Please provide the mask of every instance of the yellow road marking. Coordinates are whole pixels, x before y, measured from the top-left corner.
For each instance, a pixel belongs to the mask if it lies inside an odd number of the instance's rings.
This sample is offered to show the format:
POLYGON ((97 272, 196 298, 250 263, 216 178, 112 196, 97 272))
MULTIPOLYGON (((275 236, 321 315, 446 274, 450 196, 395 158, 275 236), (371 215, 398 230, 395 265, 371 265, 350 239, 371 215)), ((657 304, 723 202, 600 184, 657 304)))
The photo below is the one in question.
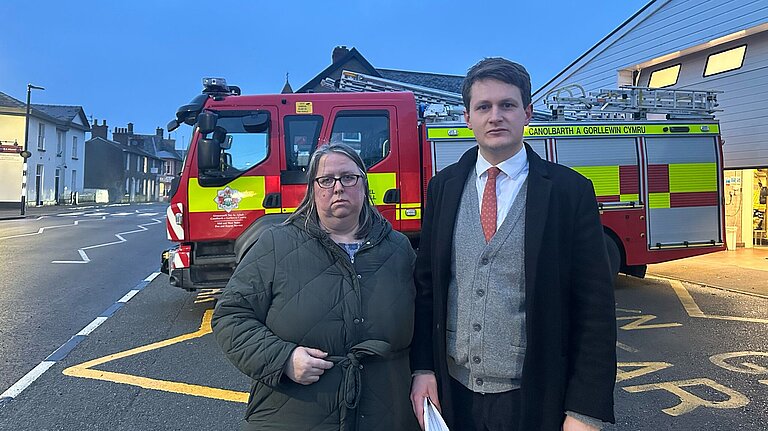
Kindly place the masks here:
POLYGON ((63 370, 63 375, 86 378, 136 386, 149 389, 228 401, 246 403, 248 398, 248 393, 228 390, 217 388, 163 380, 132 375, 98 370, 91 368, 113 361, 169 346, 182 342, 202 337, 212 332, 211 321, 213 309, 205 310, 200 327, 197 331, 113 354, 82 363, 63 370))
POLYGON ((617 365, 617 370, 616 383, 631 379, 654 372, 662 370, 673 366, 671 364, 664 362, 619 362, 617 365), (636 367, 635 369, 628 371, 622 369, 628 367, 636 367))
POLYGON ((685 310, 690 317, 704 318, 721 320, 760 323, 768 324, 768 319, 754 318, 734 316, 712 315, 703 313, 687 290, 680 281, 669 279, 662 279, 667 281, 673 289, 675 293, 678 297, 685 310))
POLYGON ((636 310, 620 308, 616 308, 616 311, 630 313, 638 314, 642 314, 642 311, 640 310, 636 310))
POLYGON ((635 353, 639 352, 639 350, 623 343, 617 341, 616 344, 617 347, 621 349, 631 353, 635 353))
POLYGON ((728 370, 748 374, 768 374, 768 368, 749 362, 743 362, 740 364, 743 368, 731 364, 726 362, 727 359, 738 358, 746 356, 757 356, 768 357, 768 353, 755 351, 743 351, 739 352, 730 352, 711 356, 710 361, 714 364, 728 370))
POLYGON ((682 324, 674 322, 672 323, 668 323, 650 324, 646 325, 645 323, 657 318, 657 316, 653 315, 643 315, 641 316, 631 316, 617 317, 616 320, 634 320, 632 322, 620 327, 620 329, 627 330, 652 329, 663 328, 675 327, 682 326, 682 324))
POLYGON ((699 407, 706 407, 724 409, 734 409, 743 407, 749 404, 749 399, 741 393, 720 384, 710 379, 702 378, 694 379, 624 387, 624 390, 631 393, 644 392, 655 390, 665 390, 679 397, 680 403, 673 407, 662 409, 663 412, 671 416, 679 416, 692 411, 699 407), (684 389, 686 387, 693 387, 696 386, 705 386, 713 389, 728 397, 725 401, 713 401, 704 399, 684 389))

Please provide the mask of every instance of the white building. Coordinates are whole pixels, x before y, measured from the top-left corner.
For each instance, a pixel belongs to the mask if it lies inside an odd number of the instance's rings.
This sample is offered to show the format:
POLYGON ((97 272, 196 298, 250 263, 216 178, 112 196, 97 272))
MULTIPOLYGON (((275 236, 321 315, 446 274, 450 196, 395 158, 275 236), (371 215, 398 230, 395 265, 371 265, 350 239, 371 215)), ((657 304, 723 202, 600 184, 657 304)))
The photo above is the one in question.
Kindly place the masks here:
MULTIPOLYGON (((32 104, 29 121, 28 148, 32 155, 28 160, 27 199, 28 205, 46 205, 66 202, 70 199, 72 192, 79 192, 83 189, 85 133, 91 130, 82 106, 72 106, 32 104)), ((26 107, 24 103, 0 92, 0 139, 7 149, 11 143, 21 146, 24 140, 25 117, 26 107)), ((10 204, 19 202, 21 193, 22 173, 21 157, 16 154, 4 153, 4 158, 0 160, 0 178, 3 184, 3 190, 0 203, 10 204)))
POLYGON ((549 91, 571 84, 578 84, 588 91, 615 88, 622 85, 630 85, 723 91, 717 96, 721 110, 716 116, 721 121, 725 175, 726 226, 738 228, 738 242, 747 246, 767 244, 765 215, 768 180, 768 124, 765 120, 768 116, 768 3, 764 0, 653 0, 573 62, 532 95, 536 109, 544 109, 543 98, 549 91))

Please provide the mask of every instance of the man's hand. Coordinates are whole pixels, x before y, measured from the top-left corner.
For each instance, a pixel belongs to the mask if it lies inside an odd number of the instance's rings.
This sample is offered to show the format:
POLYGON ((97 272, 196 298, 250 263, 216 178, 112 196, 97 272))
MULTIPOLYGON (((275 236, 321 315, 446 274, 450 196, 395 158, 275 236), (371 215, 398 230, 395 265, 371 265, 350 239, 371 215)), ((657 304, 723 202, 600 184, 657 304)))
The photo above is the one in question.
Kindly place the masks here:
POLYGON ((304 385, 309 385, 318 381, 326 369, 332 368, 334 364, 332 362, 323 360, 328 354, 320 350, 300 346, 295 348, 285 366, 285 375, 295 382, 304 385))
POLYGON ((423 409, 424 405, 424 398, 429 398, 439 411, 441 411, 441 407, 439 402, 436 378, 434 374, 418 374, 413 377, 410 397, 411 399, 413 411, 422 429, 424 429, 424 413, 423 409))
POLYGON ((599 431, 599 429, 592 426, 586 424, 570 416, 566 415, 566 419, 564 421, 562 428, 563 431, 599 431))

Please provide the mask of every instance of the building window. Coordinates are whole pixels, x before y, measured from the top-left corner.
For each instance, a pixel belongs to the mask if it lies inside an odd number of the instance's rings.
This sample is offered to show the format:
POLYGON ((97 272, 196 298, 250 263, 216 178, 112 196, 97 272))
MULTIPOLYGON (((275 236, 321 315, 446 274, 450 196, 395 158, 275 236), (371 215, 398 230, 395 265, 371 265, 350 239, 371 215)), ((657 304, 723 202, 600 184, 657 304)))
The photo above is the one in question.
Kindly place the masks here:
MULTIPOLYGON (((126 158, 125 169, 126 171, 130 170, 130 154, 126 154, 126 158)), ((126 188, 127 190, 127 187, 126 188)))
POLYGON ((675 85, 678 80, 681 64, 671 66, 651 72, 648 86, 652 88, 661 88, 675 85))
POLYGON ((38 137, 37 146, 38 150, 43 151, 45 151, 45 124, 43 123, 39 123, 38 132, 38 137))
POLYGON ((144 173, 148 173, 148 165, 149 159, 145 157, 143 160, 143 171, 144 173))
POLYGON ((62 157, 63 155, 66 134, 65 131, 59 130, 57 130, 57 152, 56 156, 58 157, 62 157))
POLYGON ((72 170, 71 175, 71 190, 73 191, 77 191, 77 172, 76 170, 72 170))
POLYGON ((136 171, 139 172, 141 172, 142 164, 142 157, 138 155, 137 156, 136 171))
POLYGON ((78 140, 77 136, 73 136, 72 139, 72 159, 77 159, 78 157, 78 140))
POLYGON ((172 163, 174 162, 169 161, 165 161, 164 164, 164 169, 165 175, 172 175, 172 163))
POLYGON ((703 76, 706 77, 738 69, 742 67, 745 56, 747 45, 743 45, 738 47, 737 47, 708 56, 703 76))

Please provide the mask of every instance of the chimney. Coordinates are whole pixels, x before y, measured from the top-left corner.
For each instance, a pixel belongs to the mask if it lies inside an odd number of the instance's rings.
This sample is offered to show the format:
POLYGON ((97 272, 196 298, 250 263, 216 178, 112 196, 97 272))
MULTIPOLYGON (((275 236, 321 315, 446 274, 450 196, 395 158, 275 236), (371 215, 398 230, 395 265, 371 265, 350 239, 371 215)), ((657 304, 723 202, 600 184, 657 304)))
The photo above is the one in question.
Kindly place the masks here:
POLYGON ((335 63, 350 52, 350 51, 347 47, 342 45, 343 46, 337 46, 333 49, 332 56, 332 63, 335 63))
POLYGON ((133 123, 128 123, 127 126, 128 126, 127 133, 130 135, 134 134, 133 133, 133 123))
POLYGON ((160 127, 156 128, 156 136, 160 137, 162 140, 164 133, 164 129, 160 127))
POLYGON ((98 125, 96 119, 94 119, 94 122, 91 128, 91 138, 95 138, 100 137, 98 138, 108 139, 107 134, 108 136, 108 127, 104 119, 101 126, 98 125))

